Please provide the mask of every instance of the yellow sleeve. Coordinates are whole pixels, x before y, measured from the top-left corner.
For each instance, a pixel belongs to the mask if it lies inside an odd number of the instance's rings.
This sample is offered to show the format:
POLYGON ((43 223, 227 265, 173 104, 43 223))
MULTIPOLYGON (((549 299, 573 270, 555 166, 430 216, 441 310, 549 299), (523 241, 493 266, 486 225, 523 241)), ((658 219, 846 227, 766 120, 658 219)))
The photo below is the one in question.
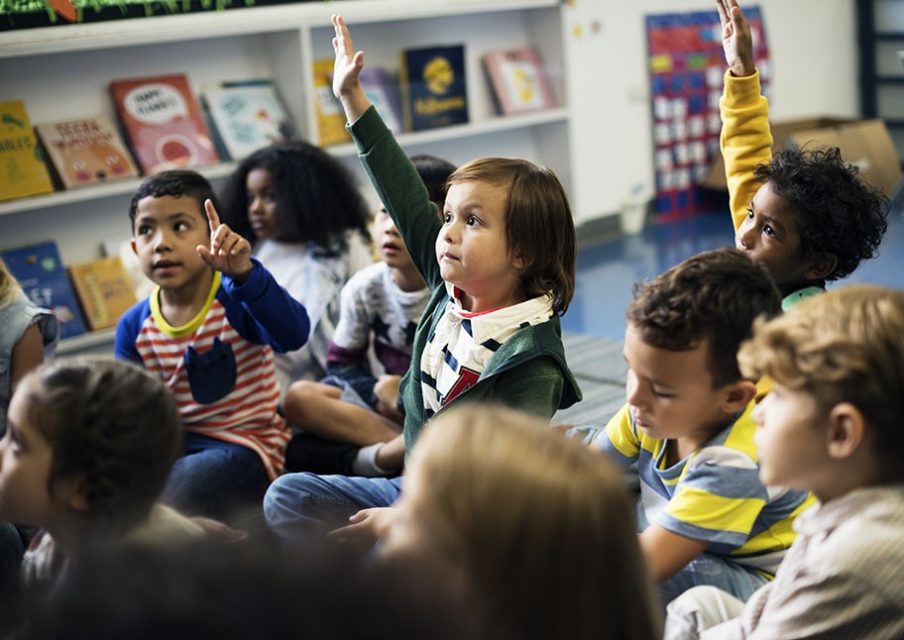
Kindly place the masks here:
POLYGON ((640 443, 631 421, 628 405, 626 403, 610 420, 598 439, 598 444, 601 450, 620 462, 626 464, 636 459, 640 451, 640 443))

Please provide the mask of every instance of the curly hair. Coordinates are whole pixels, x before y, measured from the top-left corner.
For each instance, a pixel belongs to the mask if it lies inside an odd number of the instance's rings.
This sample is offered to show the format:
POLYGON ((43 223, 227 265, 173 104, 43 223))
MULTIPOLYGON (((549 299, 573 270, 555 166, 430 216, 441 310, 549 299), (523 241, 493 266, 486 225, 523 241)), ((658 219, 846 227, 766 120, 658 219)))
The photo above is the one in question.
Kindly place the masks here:
POLYGON ((751 261, 744 253, 734 248, 724 248, 700 253, 685 260, 652 280, 635 284, 634 297, 626 312, 626 320, 639 331, 644 342, 655 347, 672 351, 692 350, 705 339, 709 339, 707 362, 714 389, 742 378, 736 356, 740 344, 751 335, 754 321, 758 316, 773 317, 781 312, 781 298, 778 290, 764 267, 751 261))
POLYGON ((841 402, 851 403, 862 412, 875 436, 875 450, 883 477, 892 482, 901 482, 904 478, 900 461, 904 451, 904 431, 901 427, 904 416, 904 292, 874 285, 850 285, 801 301, 789 312, 767 323, 757 322, 752 340, 744 343, 739 353, 739 364, 747 375, 757 377, 767 375, 782 385, 811 394, 825 413, 841 402))
POLYGON ((52 495, 57 480, 74 478, 87 503, 86 517, 89 521, 103 525, 107 530, 126 530, 144 519, 159 495, 182 445, 181 421, 175 399, 163 383, 139 367, 125 362, 106 358, 53 359, 32 373, 38 383, 26 386, 29 418, 50 444, 53 457, 47 488, 52 495))
POLYGON ((147 178, 142 182, 131 199, 129 215, 133 233, 135 220, 139 201, 146 197, 160 197, 171 196, 176 198, 187 197, 194 199, 207 228, 207 219, 204 205, 205 199, 210 199, 217 210, 221 211, 216 195, 207 179, 195 171, 185 170, 172 170, 158 173, 147 178))
POLYGON ((801 257, 806 260, 830 254, 837 259, 837 267, 824 279, 829 281, 847 277, 862 260, 874 257, 887 227, 888 199, 878 190, 864 183, 858 176, 858 167, 845 163, 838 147, 825 149, 807 150, 787 150, 777 153, 768 164, 758 166, 755 170, 755 177, 764 183, 769 182, 774 192, 788 203, 798 227, 801 257))
POLYGON ((358 231, 365 240, 369 239, 368 223, 369 215, 368 205, 358 189, 353 175, 339 160, 319 147, 302 140, 275 144, 258 150, 241 162, 222 188, 223 219, 229 226, 253 243, 258 239, 248 219, 247 175, 254 170, 263 169, 271 174, 274 187, 279 240, 290 242, 313 242, 329 253, 340 253, 347 245, 346 232, 353 230, 358 231))

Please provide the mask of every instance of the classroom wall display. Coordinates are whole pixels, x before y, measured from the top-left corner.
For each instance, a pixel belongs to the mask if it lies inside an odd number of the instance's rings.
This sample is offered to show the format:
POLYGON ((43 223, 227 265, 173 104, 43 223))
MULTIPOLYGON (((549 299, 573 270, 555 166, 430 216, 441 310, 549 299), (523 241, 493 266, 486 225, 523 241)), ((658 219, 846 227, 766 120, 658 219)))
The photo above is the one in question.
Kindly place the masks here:
MULTIPOLYGON (((708 208, 705 193, 697 186, 706 177, 713 157, 718 156, 721 125, 719 106, 726 66, 721 39, 721 26, 717 11, 649 15, 645 17, 650 81, 656 187, 655 212, 666 217, 681 217, 708 208)), ((763 18, 759 6, 744 6, 744 14, 750 24, 754 47, 754 59, 759 72, 764 95, 768 96, 771 68, 763 18)))

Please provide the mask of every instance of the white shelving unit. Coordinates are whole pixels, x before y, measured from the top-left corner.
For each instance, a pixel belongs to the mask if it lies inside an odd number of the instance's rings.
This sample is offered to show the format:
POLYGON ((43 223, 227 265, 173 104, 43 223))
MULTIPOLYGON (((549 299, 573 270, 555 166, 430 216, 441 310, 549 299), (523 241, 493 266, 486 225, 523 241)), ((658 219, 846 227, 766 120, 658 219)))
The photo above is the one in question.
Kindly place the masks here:
MULTIPOLYGON (((0 33, 0 100, 23 98, 33 123, 99 113, 116 117, 107 86, 114 79, 184 72, 197 96, 206 83, 249 78, 273 78, 303 137, 317 140, 313 97, 312 60, 332 57, 330 14, 342 12, 351 26, 356 46, 365 51, 367 62, 397 69, 400 49, 420 46, 465 43, 470 123, 398 136, 401 144, 412 153, 432 153, 458 163, 482 156, 499 155, 527 158, 550 166, 559 174, 570 195, 577 223, 601 216, 587 150, 593 147, 578 135, 570 94, 581 94, 581 79, 567 79, 570 51, 568 6, 552 0, 347 0, 331 2, 312 2, 31 29, 0 33), (481 54, 494 49, 529 45, 538 47, 546 65, 559 106, 548 111, 515 117, 499 117, 494 113, 492 97, 480 63, 481 54)), ((128 204, 139 180, 123 181, 0 203, 0 248, 53 239, 57 241, 66 264, 99 256, 101 242, 129 237, 128 204)), ((351 144, 327 147, 361 176, 361 185, 368 189, 351 144)), ((234 162, 199 169, 218 187, 235 167, 234 162)), ((577 64, 583 70, 587 53, 585 41, 577 64)), ((581 113, 594 114, 590 104, 581 113)))

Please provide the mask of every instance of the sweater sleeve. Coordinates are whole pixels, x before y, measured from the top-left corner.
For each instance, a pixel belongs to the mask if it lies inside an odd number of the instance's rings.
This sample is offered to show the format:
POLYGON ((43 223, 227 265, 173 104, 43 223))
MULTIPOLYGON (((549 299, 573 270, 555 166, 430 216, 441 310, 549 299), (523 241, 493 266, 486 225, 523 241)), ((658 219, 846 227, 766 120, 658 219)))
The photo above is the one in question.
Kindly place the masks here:
POLYGON ((725 165, 733 228, 738 229, 746 216, 749 204, 761 184, 754 178, 754 169, 761 164, 768 163, 771 159, 772 137, 768 120, 768 101, 761 93, 758 72, 746 77, 735 77, 726 71, 724 91, 720 104, 722 123, 720 143, 725 165))
POLYGON ((547 420, 551 419, 560 406, 564 388, 564 381, 560 368, 551 358, 541 358, 530 361, 530 366, 518 366, 500 374, 494 389, 493 397, 489 399, 526 412, 547 420))

